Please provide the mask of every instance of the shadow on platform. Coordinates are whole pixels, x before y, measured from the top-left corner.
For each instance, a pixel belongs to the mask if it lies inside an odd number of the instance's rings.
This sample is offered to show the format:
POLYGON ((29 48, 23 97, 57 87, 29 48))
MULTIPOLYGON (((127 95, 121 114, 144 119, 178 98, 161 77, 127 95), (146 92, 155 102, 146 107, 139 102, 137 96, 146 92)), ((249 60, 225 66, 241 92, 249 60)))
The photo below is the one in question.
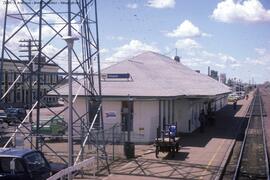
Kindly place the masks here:
POLYGON ((192 163, 183 162, 183 160, 180 164, 179 161, 175 161, 178 159, 173 159, 174 161, 169 161, 165 160, 163 161, 152 159, 143 159, 139 158, 141 159, 136 159, 132 161, 126 166, 120 169, 115 170, 114 169, 112 173, 115 175, 130 176, 125 178, 127 178, 138 177, 135 179, 140 179, 140 177, 156 178, 177 179, 203 179, 211 174, 215 173, 218 171, 219 167, 210 165, 207 165, 192 163), (193 171, 190 170, 193 169, 193 171))
POLYGON ((175 153, 174 156, 170 153, 169 153, 162 159, 167 160, 178 160, 183 161, 188 157, 189 153, 187 152, 177 152, 179 153, 175 153))
POLYGON ((216 117, 215 124, 213 125, 209 125, 209 124, 204 128, 204 132, 200 132, 200 128, 189 134, 180 134, 181 139, 180 141, 180 145, 184 148, 188 146, 195 147, 205 147, 212 138, 233 139, 235 139, 238 131, 239 126, 244 122, 246 118, 244 117, 235 117, 236 113, 241 109, 242 105, 237 105, 236 109, 233 108, 233 105, 228 105, 223 108, 217 112, 215 113, 216 117))

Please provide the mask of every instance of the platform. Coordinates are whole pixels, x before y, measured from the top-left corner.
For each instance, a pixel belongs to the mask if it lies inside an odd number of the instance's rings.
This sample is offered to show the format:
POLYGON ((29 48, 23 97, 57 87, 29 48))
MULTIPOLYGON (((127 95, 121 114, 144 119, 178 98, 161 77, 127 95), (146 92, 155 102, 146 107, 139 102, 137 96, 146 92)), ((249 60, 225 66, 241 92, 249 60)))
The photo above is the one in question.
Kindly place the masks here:
POLYGON ((180 141, 181 148, 179 152, 175 154, 175 157, 161 153, 159 159, 155 158, 155 153, 153 145, 146 146, 136 146, 136 154, 141 156, 131 161, 116 162, 112 165, 111 170, 112 174, 104 178, 108 180, 129 179, 129 180, 136 179, 142 179, 142 180, 163 178, 168 179, 213 179, 218 178, 233 145, 235 140, 235 138, 241 123, 245 120, 245 116, 252 98, 252 94, 250 94, 248 100, 238 100, 237 110, 234 110, 232 104, 229 104, 225 107, 216 113, 216 120, 215 125, 211 126, 210 125, 206 126, 204 132, 202 133, 198 130, 190 134, 182 134, 180 141))

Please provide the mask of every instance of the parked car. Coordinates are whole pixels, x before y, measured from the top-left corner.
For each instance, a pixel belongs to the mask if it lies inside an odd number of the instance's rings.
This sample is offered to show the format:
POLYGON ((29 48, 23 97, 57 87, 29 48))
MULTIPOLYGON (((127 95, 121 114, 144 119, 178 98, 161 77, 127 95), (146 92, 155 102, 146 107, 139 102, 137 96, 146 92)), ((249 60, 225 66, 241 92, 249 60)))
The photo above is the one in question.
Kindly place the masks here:
POLYGON ((1 123, 5 122, 7 118, 7 114, 3 111, 1 109, 0 114, 0 121, 1 123))
MULTIPOLYGON (((63 117, 58 116, 56 117, 48 117, 48 119, 41 119, 40 124, 39 134, 40 133, 45 135, 49 135, 51 140, 56 140, 61 139, 60 137, 64 135, 67 129, 67 124, 64 120, 63 117)), ((33 123, 32 126, 32 130, 36 131, 36 123, 33 123)))
POLYGON ((239 100, 240 98, 240 96, 236 94, 229 94, 228 99, 229 102, 236 101, 234 100, 239 100))
POLYGON ((237 94, 240 98, 240 99, 244 99, 245 95, 245 91, 238 91, 237 94))
POLYGON ((62 165, 62 167, 57 166, 55 165, 51 165, 44 156, 42 152, 36 150, 28 149, 5 148, 0 148, 0 180, 44 180, 51 176, 53 174, 57 172, 66 167, 66 165, 62 165), (52 168, 54 167, 55 169, 52 168))
POLYGON ((9 124, 9 123, 14 122, 19 122, 21 121, 26 117, 27 113, 25 109, 23 108, 9 108, 5 109, 6 116, 7 116, 5 121, 9 124))
POLYGON ((42 153, 38 151, 29 149, 23 149, 5 148, 1 148, 0 151, 0 179, 11 180, 27 180, 25 179, 34 180, 44 180, 48 178, 51 174, 51 168, 48 162, 42 153))

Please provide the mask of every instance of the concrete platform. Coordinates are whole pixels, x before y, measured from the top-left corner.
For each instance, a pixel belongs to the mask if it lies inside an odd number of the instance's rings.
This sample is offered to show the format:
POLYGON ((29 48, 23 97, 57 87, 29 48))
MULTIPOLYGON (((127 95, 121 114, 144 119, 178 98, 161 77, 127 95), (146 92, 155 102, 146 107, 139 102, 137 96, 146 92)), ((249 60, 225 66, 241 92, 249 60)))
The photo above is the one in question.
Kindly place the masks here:
POLYGON ((248 100, 242 100, 238 101, 238 105, 236 110, 234 110, 232 104, 229 104, 218 112, 216 114, 216 122, 214 126, 206 126, 204 133, 200 133, 198 130, 190 134, 183 134, 180 141, 181 147, 180 152, 176 154, 174 158, 170 155, 161 153, 159 158, 155 158, 155 147, 152 145, 142 147, 140 145, 140 151, 135 153, 137 155, 141 153, 141 156, 133 160, 129 161, 124 160, 116 162, 112 165, 111 170, 112 174, 104 178, 108 180, 135 179, 143 179, 141 180, 155 179, 214 179, 218 177, 227 158, 235 140, 236 134, 241 123, 245 120, 245 116, 252 98, 252 94, 251 93, 248 100))

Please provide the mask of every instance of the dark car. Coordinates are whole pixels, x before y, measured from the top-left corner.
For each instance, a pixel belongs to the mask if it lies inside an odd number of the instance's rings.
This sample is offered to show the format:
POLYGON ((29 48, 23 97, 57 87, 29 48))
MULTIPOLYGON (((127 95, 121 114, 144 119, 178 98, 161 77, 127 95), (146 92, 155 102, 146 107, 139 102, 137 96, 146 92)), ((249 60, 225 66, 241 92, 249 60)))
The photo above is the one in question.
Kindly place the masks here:
POLYGON ((22 121, 26 116, 27 114, 25 109, 23 108, 8 108, 4 110, 6 111, 5 112, 7 117, 6 116, 6 121, 7 123, 14 122, 22 121))
POLYGON ((50 164, 48 162, 42 153, 39 151, 28 149, 3 148, 0 148, 0 180, 44 180, 48 178, 51 174, 52 172, 50 164))
POLYGON ((7 118, 7 116, 5 112, 0 112, 0 122, 4 122, 7 118))

